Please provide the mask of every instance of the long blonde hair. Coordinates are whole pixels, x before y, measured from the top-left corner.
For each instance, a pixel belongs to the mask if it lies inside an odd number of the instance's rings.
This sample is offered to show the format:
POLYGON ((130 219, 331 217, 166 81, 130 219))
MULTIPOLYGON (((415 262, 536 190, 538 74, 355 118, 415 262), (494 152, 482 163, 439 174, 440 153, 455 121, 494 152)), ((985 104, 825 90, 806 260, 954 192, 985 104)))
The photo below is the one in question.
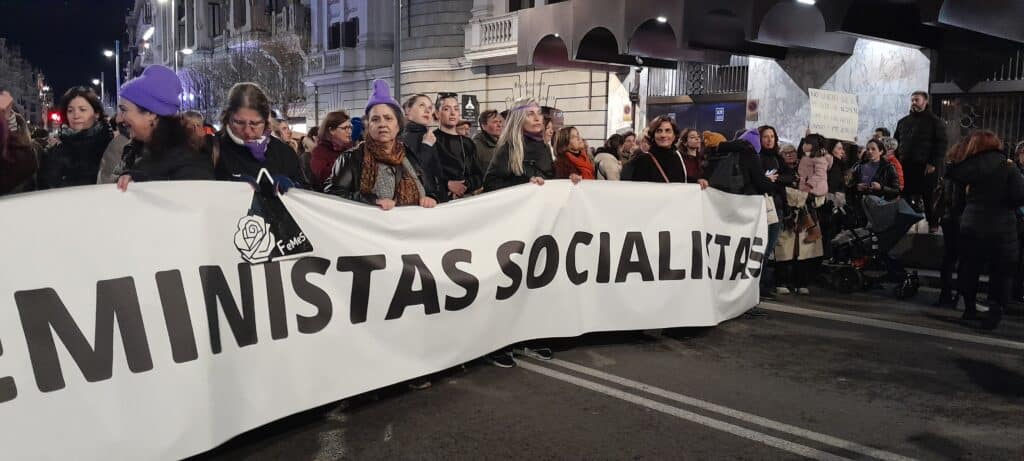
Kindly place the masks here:
POLYGON ((500 148, 506 144, 509 144, 509 166, 511 171, 517 175, 524 175, 524 170, 523 163, 525 150, 523 128, 525 117, 525 108, 532 105, 536 105, 539 109, 540 105, 534 98, 524 98, 515 101, 510 109, 496 148, 500 148))

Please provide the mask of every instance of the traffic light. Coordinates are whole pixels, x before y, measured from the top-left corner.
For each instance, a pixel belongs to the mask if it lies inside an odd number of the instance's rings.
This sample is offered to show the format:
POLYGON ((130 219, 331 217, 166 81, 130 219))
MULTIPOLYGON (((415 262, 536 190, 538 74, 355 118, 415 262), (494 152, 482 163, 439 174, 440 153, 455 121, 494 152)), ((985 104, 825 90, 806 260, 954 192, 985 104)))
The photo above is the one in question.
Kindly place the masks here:
POLYGON ((62 116, 60 112, 61 111, 50 111, 48 115, 48 120, 49 120, 55 124, 55 125, 60 126, 62 122, 62 116))

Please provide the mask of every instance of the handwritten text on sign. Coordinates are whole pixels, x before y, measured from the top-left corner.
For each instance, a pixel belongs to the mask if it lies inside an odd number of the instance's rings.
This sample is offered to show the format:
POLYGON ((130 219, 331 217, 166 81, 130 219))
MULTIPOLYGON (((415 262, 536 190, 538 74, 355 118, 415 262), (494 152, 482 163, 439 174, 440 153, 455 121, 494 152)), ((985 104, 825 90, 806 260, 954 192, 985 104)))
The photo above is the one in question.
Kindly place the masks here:
POLYGON ((828 138, 852 141, 856 139, 858 131, 859 115, 859 108, 856 95, 817 89, 809 89, 810 103, 810 118, 809 125, 811 132, 820 134, 828 138))

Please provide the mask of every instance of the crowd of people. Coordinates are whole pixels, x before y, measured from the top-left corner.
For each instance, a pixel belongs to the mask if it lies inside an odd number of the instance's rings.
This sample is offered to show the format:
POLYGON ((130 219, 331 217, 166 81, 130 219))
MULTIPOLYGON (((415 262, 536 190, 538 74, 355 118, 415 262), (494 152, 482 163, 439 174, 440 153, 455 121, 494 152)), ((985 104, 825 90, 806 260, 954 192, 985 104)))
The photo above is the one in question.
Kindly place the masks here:
MULTIPOLYGON (((109 121, 96 94, 86 86, 69 89, 59 101, 65 123, 54 135, 28 131, 28 123, 14 111, 9 93, 0 93, 0 195, 81 185, 114 183, 125 192, 133 182, 169 180, 253 180, 266 168, 281 194, 294 187, 326 193, 388 210, 403 206, 434 207, 438 204, 522 184, 542 185, 552 179, 690 183, 738 194, 764 196, 768 222, 767 264, 760 281, 762 298, 809 293, 822 263, 834 257, 829 244, 865 196, 891 201, 902 197, 925 214, 931 233, 941 227, 945 245, 939 306, 955 306, 962 297, 965 320, 981 319, 984 327, 995 328, 1011 296, 1024 302, 1024 142, 1011 155, 992 131, 975 131, 948 149, 944 123, 929 109, 926 92, 913 93, 910 112, 892 131, 880 127, 864 147, 810 133, 794 144, 781 141, 775 128, 768 125, 735 133, 731 140, 721 133, 680 128, 672 117, 656 117, 642 133, 614 133, 596 151, 589 148, 579 129, 571 126, 556 127, 538 102, 528 98, 517 101, 505 111, 484 110, 478 118, 479 133, 470 138, 471 123, 463 119, 456 93, 416 94, 399 103, 385 81, 376 80, 363 112, 354 117, 341 109, 326 114, 319 125, 297 140, 287 121, 276 115, 266 94, 257 83, 238 83, 230 90, 217 132, 196 112, 180 112, 181 85, 173 70, 155 64, 121 87, 116 117, 109 121), (987 262, 991 273, 988 313, 982 319, 977 306, 977 279, 987 262)), ((550 359, 551 351, 540 343, 517 345, 518 352, 550 359)), ((499 366, 515 366, 512 351, 503 349, 490 358, 499 366)))

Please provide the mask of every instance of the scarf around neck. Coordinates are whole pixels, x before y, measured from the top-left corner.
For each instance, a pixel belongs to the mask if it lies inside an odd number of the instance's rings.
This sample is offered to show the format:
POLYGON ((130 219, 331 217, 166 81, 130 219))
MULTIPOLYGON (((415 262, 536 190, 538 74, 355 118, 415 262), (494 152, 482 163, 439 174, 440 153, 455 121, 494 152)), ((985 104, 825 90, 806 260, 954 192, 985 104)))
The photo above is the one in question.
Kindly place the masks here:
POLYGON ((250 141, 245 141, 234 135, 232 131, 229 128, 225 130, 230 138, 235 144, 243 146, 247 148, 252 156, 262 164, 266 159, 266 154, 270 141, 269 130, 265 131, 262 137, 256 140, 250 141))
POLYGON ((593 163, 587 155, 582 152, 578 153, 574 153, 570 151, 565 151, 564 156, 567 160, 579 173, 583 179, 595 179, 594 172, 595 168, 593 163))
MULTIPOLYGON (((367 195, 374 193, 378 172, 378 162, 397 168, 401 173, 401 177, 397 184, 394 199, 398 206, 417 205, 420 199, 419 190, 415 180, 403 163, 406 157, 404 145, 397 139, 390 150, 386 150, 384 145, 368 137, 363 144, 363 151, 362 170, 360 178, 360 192, 367 195)), ((378 197, 382 198, 392 198, 390 197, 378 197)))

